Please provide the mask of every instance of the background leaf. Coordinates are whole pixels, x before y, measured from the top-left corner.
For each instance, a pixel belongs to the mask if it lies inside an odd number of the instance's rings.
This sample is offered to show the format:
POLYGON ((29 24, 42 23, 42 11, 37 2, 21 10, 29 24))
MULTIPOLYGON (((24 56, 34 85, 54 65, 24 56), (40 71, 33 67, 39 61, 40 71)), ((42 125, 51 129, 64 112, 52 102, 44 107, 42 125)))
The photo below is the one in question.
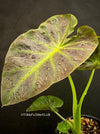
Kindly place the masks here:
POLYGON ((96 69, 100 69, 100 36, 98 36, 99 45, 98 46, 94 52, 88 60, 86 60, 81 66, 80 65, 78 69, 81 70, 89 70, 96 69))
POLYGON ((45 110, 51 110, 52 112, 52 109, 56 109, 54 110, 58 111, 57 108, 62 106, 63 105, 63 101, 59 98, 54 96, 47 95, 49 96, 42 96, 40 97, 32 103, 30 107, 26 110, 28 111, 32 111, 45 110))
POLYGON ((78 35, 68 38, 67 37, 74 31, 74 27, 75 27, 77 23, 77 20, 74 15, 68 14, 66 15, 57 15, 50 18, 40 25, 38 29, 32 29, 25 33, 20 35, 11 45, 9 49, 6 57, 2 75, 1 91, 2 105, 4 106, 14 104, 28 99, 42 92, 52 85, 53 84, 65 78, 71 73, 86 60, 88 59, 95 49, 97 47, 98 43, 97 37, 94 31, 91 27, 87 26, 82 26, 78 29, 77 34, 78 35))

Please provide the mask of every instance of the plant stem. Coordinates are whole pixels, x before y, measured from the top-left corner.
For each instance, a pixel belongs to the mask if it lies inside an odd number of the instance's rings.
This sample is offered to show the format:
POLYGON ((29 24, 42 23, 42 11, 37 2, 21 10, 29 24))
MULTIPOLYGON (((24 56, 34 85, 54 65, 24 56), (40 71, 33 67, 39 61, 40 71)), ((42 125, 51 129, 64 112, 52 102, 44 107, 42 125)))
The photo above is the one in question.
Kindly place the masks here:
POLYGON ((81 132, 81 110, 83 102, 89 88, 92 81, 94 75, 95 69, 92 70, 92 71, 89 79, 84 91, 81 97, 78 105, 77 104, 77 108, 75 120, 76 126, 75 130, 77 130, 77 134, 80 134, 81 132))
POLYGON ((75 129, 74 133, 81 134, 81 110, 82 106, 85 96, 86 95, 92 81, 94 75, 95 69, 93 69, 91 73, 90 77, 84 91, 80 99, 79 104, 77 104, 77 98, 75 86, 73 81, 71 75, 68 76, 69 81, 71 86, 73 98, 73 113, 74 127, 74 131, 75 129))
MULTIPOLYGON (((77 108, 77 100, 76 89, 73 81, 71 75, 69 75, 68 78, 71 86, 73 99, 73 119, 75 122, 75 117, 77 108)), ((75 125, 76 123, 73 124, 75 125)), ((75 126, 74 126, 74 127, 75 127, 75 126)))
POLYGON ((53 110, 54 113, 58 116, 65 122, 67 120, 63 117, 57 112, 53 110))
POLYGON ((79 104, 80 108, 81 108, 83 101, 85 97, 85 95, 86 95, 92 81, 95 71, 95 69, 92 70, 92 71, 89 79, 85 89, 80 99, 79 104))

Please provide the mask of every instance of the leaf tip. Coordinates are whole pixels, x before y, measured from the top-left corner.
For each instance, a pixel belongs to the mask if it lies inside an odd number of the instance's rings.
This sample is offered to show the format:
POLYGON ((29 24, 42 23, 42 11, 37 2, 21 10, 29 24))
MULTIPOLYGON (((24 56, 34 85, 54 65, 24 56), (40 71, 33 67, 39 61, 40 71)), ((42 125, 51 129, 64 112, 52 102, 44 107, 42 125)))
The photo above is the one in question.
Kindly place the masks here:
POLYGON ((7 100, 6 99, 2 99, 2 107, 9 105, 7 100))

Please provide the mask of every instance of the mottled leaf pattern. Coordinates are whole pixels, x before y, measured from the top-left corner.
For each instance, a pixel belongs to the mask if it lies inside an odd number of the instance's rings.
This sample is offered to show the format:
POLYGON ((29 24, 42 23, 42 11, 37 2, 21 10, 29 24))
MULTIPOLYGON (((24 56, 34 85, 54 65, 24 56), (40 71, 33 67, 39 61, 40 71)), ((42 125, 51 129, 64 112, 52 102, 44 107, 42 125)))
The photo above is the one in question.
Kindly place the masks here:
POLYGON ((69 14, 65 15, 57 15, 50 18, 40 25, 38 29, 32 29, 25 33, 20 35, 11 45, 9 49, 5 60, 5 64, 3 69, 2 80, 1 94, 2 100, 2 104, 3 106, 18 103, 26 100, 42 92, 52 85, 53 84, 65 78, 71 73, 86 60, 88 59, 93 52, 97 46, 98 42, 96 35, 94 31, 91 27, 87 26, 82 26, 78 29, 77 34, 78 35, 67 38, 74 30, 74 26, 75 27, 77 23, 77 19, 73 15, 69 14))

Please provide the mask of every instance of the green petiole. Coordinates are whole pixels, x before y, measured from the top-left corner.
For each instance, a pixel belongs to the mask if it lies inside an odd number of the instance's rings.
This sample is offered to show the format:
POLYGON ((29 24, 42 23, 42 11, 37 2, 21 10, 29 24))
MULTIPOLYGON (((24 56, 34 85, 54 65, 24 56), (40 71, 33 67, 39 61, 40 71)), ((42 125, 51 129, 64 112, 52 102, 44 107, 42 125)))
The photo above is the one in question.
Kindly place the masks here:
POLYGON ((75 131, 75 134, 78 133, 76 134, 81 134, 81 110, 83 102, 89 88, 92 81, 94 75, 95 69, 93 69, 91 73, 90 77, 84 91, 79 101, 79 103, 77 103, 77 99, 75 86, 71 76, 70 74, 68 77, 71 87, 73 96, 73 118, 74 122, 73 126, 75 131))

